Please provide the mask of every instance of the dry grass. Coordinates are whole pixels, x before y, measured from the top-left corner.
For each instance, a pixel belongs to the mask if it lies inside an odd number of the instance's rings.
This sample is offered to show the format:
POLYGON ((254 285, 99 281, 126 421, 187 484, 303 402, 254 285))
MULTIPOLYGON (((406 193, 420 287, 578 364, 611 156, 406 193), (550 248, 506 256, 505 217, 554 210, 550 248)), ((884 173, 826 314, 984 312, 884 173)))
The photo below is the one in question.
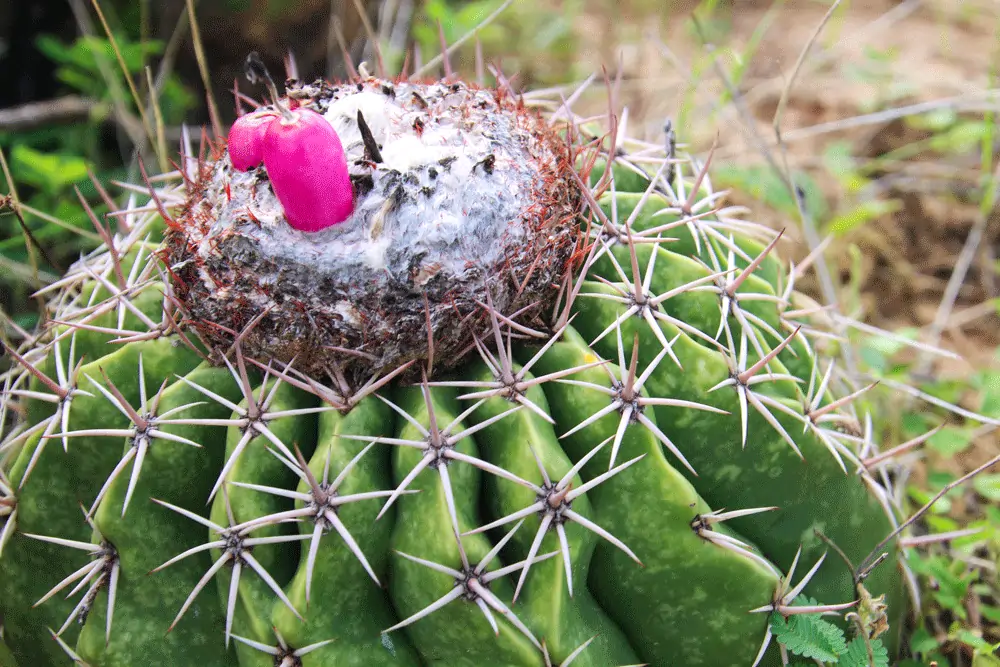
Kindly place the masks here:
MULTIPOLYGON (((922 146, 932 135, 907 123, 895 109, 923 103, 932 108, 964 110, 974 116, 1000 104, 986 95, 991 89, 990 58, 998 52, 998 25, 980 19, 1000 12, 1000 2, 912 1, 898 2, 843 2, 813 47, 792 87, 782 125, 790 167, 815 175, 832 214, 865 199, 899 200, 898 209, 835 239, 827 254, 835 277, 843 287, 851 283, 861 290, 860 315, 885 328, 931 325, 957 259, 980 209, 976 191, 982 177, 978 148, 941 157, 922 146), (869 170, 872 181, 866 191, 853 194, 824 171, 823 155, 833 144, 845 142, 858 170, 869 170), (853 267, 847 249, 852 243, 861 249, 861 263, 853 267), (892 53, 891 59, 879 60, 872 52, 892 53), (854 74, 866 70, 873 72, 867 81, 854 74)), ((830 3, 793 0, 783 3, 735 1, 701 22, 706 32, 721 37, 711 56, 692 29, 690 3, 671 16, 624 12, 612 31, 598 14, 579 22, 586 70, 619 57, 625 75, 620 89, 621 103, 629 108, 630 129, 652 140, 662 137, 663 119, 672 118, 693 151, 705 153, 717 134, 719 142, 714 164, 748 167, 766 164, 760 145, 779 155, 771 125, 784 86, 800 53, 828 9, 830 3), (729 87, 719 79, 719 70, 729 75, 742 59, 743 79, 734 85, 741 103, 717 107, 729 87), (606 44, 625 43, 616 53, 609 53, 606 44)), ((989 222, 945 327, 945 342, 975 365, 989 363, 1000 340, 1000 318, 982 302, 998 297, 995 253, 1000 234, 995 212, 989 222)), ((755 201, 752 206, 776 226, 787 225, 787 214, 770 215, 755 201)), ((793 253, 803 257, 808 251, 800 235, 793 253)), ((969 367, 944 365, 941 370, 960 373, 969 367)), ((746 195, 736 192, 733 198, 751 203, 746 195)))

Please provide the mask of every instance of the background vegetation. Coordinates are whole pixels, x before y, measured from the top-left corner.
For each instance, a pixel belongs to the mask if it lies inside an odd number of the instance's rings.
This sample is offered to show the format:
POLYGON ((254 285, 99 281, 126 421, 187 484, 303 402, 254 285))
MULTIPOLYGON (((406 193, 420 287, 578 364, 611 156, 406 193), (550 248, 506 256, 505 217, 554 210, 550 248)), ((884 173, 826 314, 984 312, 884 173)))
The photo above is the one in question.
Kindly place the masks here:
MULTIPOLYGON (((1000 63, 1000 2, 993 0, 827 0, 724 1, 500 0, 357 0, 103 0, 49 3, 7 3, 0 11, 0 148, 9 170, 0 181, 0 335, 6 340, 27 336, 40 317, 31 292, 53 281, 73 259, 99 242, 79 197, 104 214, 128 198, 113 182, 137 180, 139 160, 165 168, 182 125, 228 124, 236 114, 231 91, 247 52, 258 49, 277 70, 283 59, 304 78, 345 74, 343 50, 377 68, 373 35, 391 72, 410 54, 411 70, 472 31, 504 5, 494 21, 476 33, 485 60, 523 89, 563 86, 567 96, 588 76, 606 66, 629 133, 662 142, 667 121, 688 149, 704 156, 715 142, 713 177, 766 223, 788 230, 785 252, 800 262, 822 240, 818 280, 807 289, 865 327, 834 320, 856 344, 856 370, 882 384, 866 396, 874 439, 900 443, 940 427, 924 446, 910 454, 912 474, 897 481, 907 505, 917 508, 954 480, 1000 453, 1000 330, 997 250, 1000 241, 997 68, 1000 63), (780 175, 787 164, 805 197, 801 216, 780 175), (204 73, 195 55, 198 39, 209 59, 204 73)), ((1000 473, 988 472, 944 495, 918 523, 918 533, 952 533, 951 540, 911 541, 922 594, 920 614, 914 617, 908 665, 999 665, 1000 604, 997 577, 1000 518, 1000 473)), ((475 39, 457 49, 450 64, 469 78, 477 76, 475 39)), ((605 114, 607 89, 595 83, 575 107, 605 114)))

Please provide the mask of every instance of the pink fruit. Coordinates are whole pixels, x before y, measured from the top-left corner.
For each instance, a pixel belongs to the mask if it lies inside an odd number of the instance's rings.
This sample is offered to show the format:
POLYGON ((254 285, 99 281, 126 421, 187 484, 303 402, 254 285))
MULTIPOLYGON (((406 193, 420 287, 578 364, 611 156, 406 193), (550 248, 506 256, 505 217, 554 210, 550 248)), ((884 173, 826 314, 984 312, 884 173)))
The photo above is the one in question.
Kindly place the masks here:
POLYGON ((230 158, 234 168, 240 171, 244 172, 256 167, 263 161, 264 149, 264 137, 269 126, 279 115, 278 111, 270 110, 250 113, 242 116, 235 121, 230 130, 227 140, 230 158))
POLYGON ((317 112, 304 108, 299 108, 284 113, 267 125, 263 143, 263 160, 274 191, 284 209, 286 218, 292 227, 300 231, 315 232, 345 221, 353 212, 354 206, 352 185, 349 177, 345 153, 338 135, 328 121, 317 112))

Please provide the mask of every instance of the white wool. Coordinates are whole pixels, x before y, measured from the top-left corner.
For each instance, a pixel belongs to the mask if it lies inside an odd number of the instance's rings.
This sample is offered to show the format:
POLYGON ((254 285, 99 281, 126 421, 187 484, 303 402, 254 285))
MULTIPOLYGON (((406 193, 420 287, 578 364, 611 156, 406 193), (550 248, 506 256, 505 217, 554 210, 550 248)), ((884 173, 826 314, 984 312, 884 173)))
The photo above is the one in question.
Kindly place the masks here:
POLYGON ((299 232, 284 223, 282 207, 266 182, 253 173, 227 172, 215 185, 213 228, 201 245, 201 256, 210 256, 214 236, 232 224, 233 215, 248 211, 261 227, 242 225, 242 232, 257 242, 262 255, 305 263, 322 273, 346 282, 392 280, 405 282, 442 271, 459 279, 472 268, 492 266, 503 258, 506 246, 527 235, 520 223, 537 175, 537 165, 530 164, 523 138, 509 116, 478 111, 479 104, 489 109, 495 104, 489 92, 466 90, 456 94, 446 84, 421 87, 398 82, 391 89, 371 86, 360 92, 350 85, 337 90, 319 109, 337 132, 346 153, 349 171, 355 178, 371 178, 372 187, 358 196, 354 213, 345 222, 314 233, 299 232), (367 160, 358 121, 359 109, 378 146, 382 161, 374 164, 367 160), (223 192, 226 179, 230 184, 232 199, 223 192))

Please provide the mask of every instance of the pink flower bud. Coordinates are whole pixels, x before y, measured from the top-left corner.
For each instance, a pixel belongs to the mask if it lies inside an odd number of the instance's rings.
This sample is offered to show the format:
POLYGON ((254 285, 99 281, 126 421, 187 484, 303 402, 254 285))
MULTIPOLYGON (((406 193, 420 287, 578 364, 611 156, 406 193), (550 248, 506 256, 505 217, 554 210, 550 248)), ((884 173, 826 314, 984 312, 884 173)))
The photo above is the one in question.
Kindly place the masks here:
POLYGON ((346 156, 339 137, 329 122, 317 112, 303 107, 286 113, 267 126, 263 144, 263 160, 274 191, 283 206, 286 218, 292 227, 300 231, 315 232, 342 222, 351 216, 354 208, 353 191, 347 167, 346 156))
POLYGON ((278 112, 270 110, 246 114, 237 119, 231 127, 227 141, 230 158, 234 168, 239 171, 244 172, 256 167, 263 161, 264 147, 264 139, 268 126, 279 116, 278 112))

